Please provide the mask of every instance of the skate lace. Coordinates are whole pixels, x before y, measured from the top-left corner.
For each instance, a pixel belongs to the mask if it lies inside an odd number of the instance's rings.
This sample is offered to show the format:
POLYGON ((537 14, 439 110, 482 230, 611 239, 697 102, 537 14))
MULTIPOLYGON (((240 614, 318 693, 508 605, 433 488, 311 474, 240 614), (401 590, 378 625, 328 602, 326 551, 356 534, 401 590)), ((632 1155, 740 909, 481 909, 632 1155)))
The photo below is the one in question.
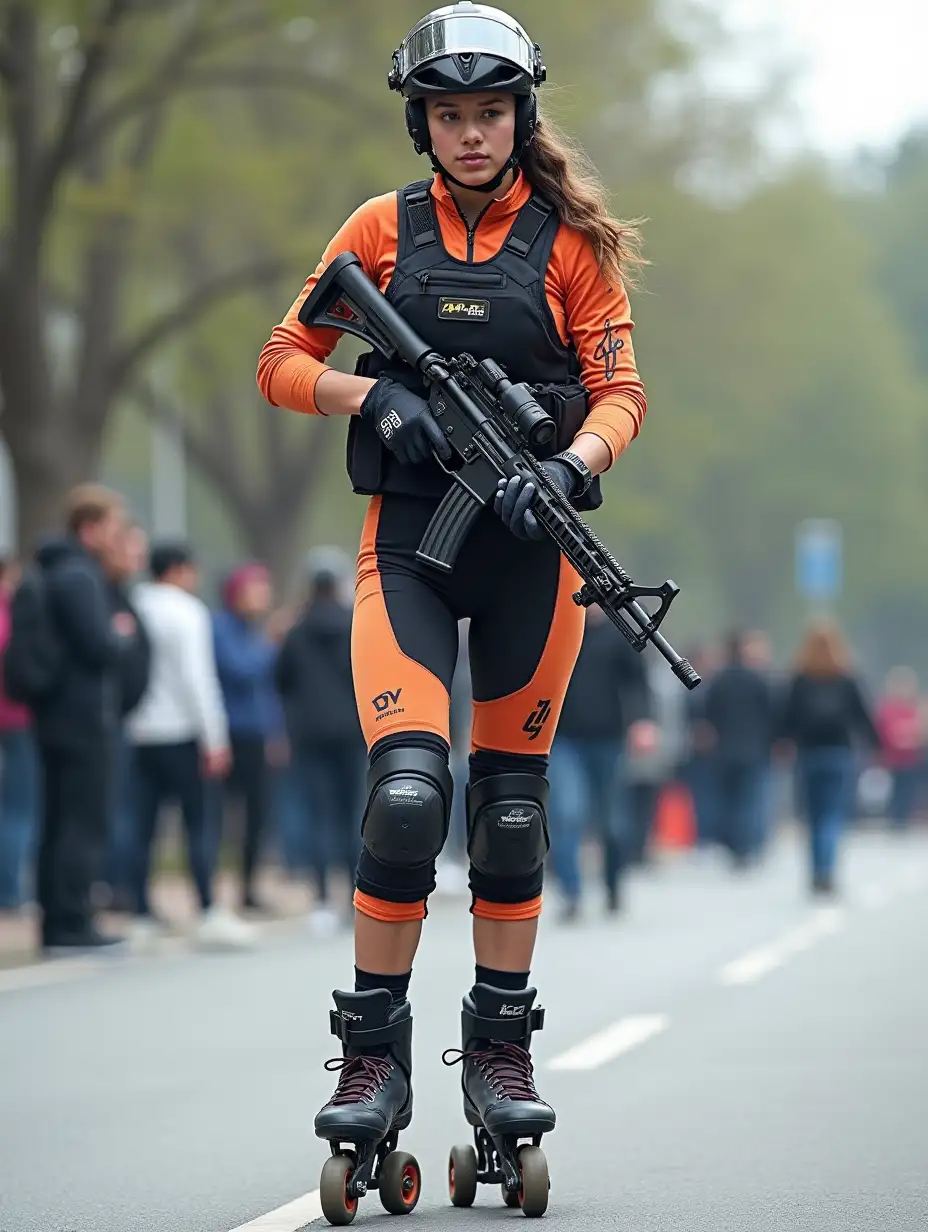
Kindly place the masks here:
POLYGON ((491 1041, 486 1048, 464 1051, 456 1049, 447 1049, 442 1057, 443 1063, 449 1066, 468 1060, 472 1060, 487 1083, 496 1093, 498 1099, 535 1100, 539 1099, 533 1081, 533 1064, 529 1052, 521 1046, 510 1042, 491 1041))
POLYGON ((382 1089, 393 1069, 392 1062, 386 1059, 372 1056, 358 1055, 351 1057, 339 1057, 326 1060, 324 1068, 329 1071, 341 1070, 335 1092, 329 1102, 331 1106, 354 1103, 364 1100, 371 1100, 378 1088, 382 1089))

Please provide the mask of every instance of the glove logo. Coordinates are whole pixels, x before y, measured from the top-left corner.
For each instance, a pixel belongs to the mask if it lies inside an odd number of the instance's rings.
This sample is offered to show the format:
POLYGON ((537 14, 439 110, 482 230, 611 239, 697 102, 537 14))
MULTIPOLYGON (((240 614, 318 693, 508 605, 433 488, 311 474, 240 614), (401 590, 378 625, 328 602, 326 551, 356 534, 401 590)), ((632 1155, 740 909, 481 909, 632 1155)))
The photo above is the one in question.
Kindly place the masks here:
POLYGON ((394 431, 402 427, 402 420, 396 411, 391 409, 385 417, 380 420, 379 426, 381 434, 384 440, 388 441, 392 438, 394 431))
POLYGON ((523 732, 527 733, 531 741, 537 739, 550 716, 551 710, 551 704, 550 699, 539 699, 535 710, 530 713, 522 728, 523 732))

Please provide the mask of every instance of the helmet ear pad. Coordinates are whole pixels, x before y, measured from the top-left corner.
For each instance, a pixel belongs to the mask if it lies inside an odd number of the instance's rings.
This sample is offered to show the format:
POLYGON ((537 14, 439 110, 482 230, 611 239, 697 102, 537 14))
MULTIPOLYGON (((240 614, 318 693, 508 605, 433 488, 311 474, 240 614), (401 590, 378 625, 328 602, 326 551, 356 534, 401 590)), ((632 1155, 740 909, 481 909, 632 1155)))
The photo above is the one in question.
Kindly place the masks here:
POLYGON ((417 154, 432 153, 431 139, 427 121, 425 100, 421 98, 415 99, 407 99, 405 103, 405 116, 407 129, 412 140, 417 154))
POLYGON ((516 97, 515 129, 514 134, 514 151, 519 158, 533 140, 538 120, 538 107, 536 94, 533 90, 527 95, 520 95, 516 97))
MULTIPOLYGON (((533 90, 530 94, 516 96, 516 103, 514 137, 514 154, 519 157, 533 140, 538 120, 538 107, 536 94, 533 90)), ((425 100, 421 98, 405 100, 405 117, 407 129, 412 140, 417 154, 432 154, 432 145, 427 120, 425 100)))

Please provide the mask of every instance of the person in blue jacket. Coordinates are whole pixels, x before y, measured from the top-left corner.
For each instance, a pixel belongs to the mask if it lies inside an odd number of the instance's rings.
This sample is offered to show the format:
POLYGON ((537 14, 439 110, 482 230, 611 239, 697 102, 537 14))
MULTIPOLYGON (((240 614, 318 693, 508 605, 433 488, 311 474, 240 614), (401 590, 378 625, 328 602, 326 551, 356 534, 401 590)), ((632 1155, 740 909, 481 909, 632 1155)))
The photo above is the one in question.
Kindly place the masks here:
MULTIPOLYGON (((261 910, 255 891, 262 842, 266 829, 269 790, 268 750, 278 741, 283 728, 283 719, 274 684, 274 667, 278 648, 267 632, 267 619, 271 604, 270 574, 262 564, 248 564, 235 569, 226 579, 222 593, 223 608, 214 614, 213 628, 216 665, 226 707, 230 737, 231 765, 221 795, 223 802, 233 795, 244 802, 244 828, 242 852, 242 907, 251 910, 261 910)), ((215 837, 221 842, 221 821, 215 837)))

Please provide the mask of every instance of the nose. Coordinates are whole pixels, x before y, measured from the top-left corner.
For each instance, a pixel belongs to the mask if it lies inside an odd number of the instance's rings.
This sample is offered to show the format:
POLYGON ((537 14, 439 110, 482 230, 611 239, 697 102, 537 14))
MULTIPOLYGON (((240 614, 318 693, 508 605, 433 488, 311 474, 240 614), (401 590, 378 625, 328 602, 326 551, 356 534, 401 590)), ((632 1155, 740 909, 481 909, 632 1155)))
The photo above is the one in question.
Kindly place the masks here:
POLYGON ((473 122, 465 129, 462 139, 465 144, 469 146, 475 146, 481 144, 483 139, 483 134, 477 123, 473 122))

